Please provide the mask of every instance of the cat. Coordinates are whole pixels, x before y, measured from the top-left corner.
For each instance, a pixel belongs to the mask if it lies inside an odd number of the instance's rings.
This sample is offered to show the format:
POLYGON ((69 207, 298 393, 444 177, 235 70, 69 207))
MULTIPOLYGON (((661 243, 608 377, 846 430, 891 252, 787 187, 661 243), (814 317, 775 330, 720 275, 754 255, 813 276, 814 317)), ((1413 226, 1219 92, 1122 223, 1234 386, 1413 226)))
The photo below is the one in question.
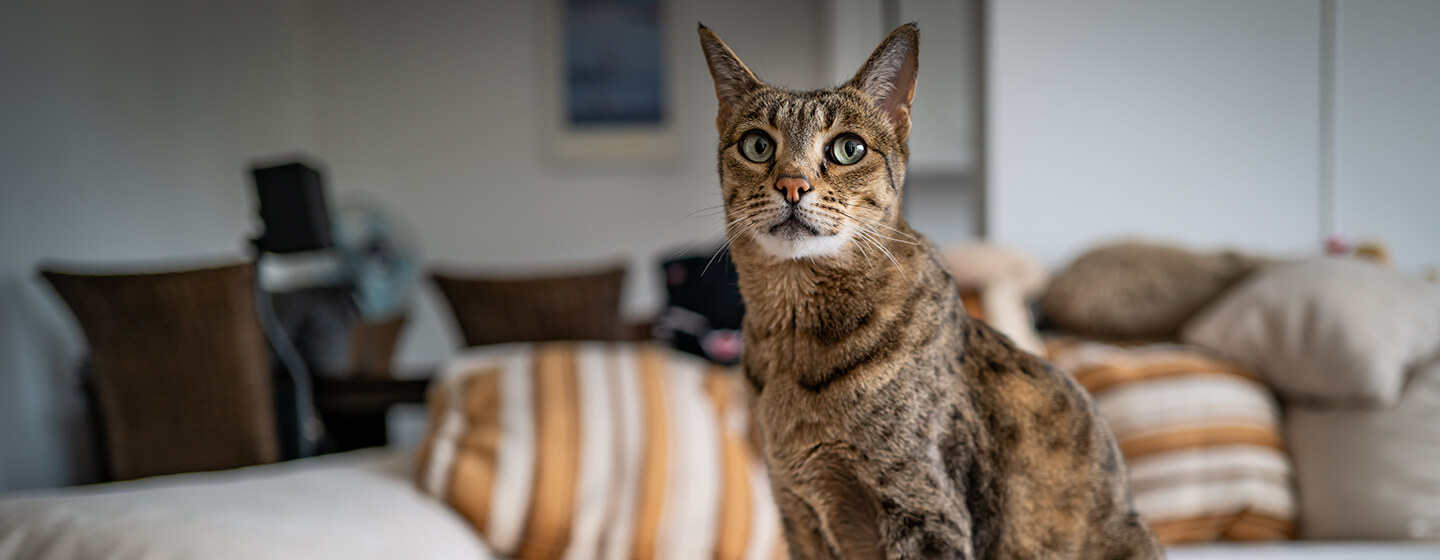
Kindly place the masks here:
POLYGON ((718 98, 719 174, 730 249, 745 306, 743 369, 792 560, 835 558, 1160 558, 1160 545, 1130 504, 1126 469, 1113 436, 1085 392, 1071 378, 1035 356, 1016 349, 1004 336, 966 315, 936 249, 905 223, 900 204, 908 157, 908 139, 917 71, 918 28, 912 23, 894 30, 850 80, 838 88, 796 92, 762 83, 715 33, 701 24, 698 33, 718 98))

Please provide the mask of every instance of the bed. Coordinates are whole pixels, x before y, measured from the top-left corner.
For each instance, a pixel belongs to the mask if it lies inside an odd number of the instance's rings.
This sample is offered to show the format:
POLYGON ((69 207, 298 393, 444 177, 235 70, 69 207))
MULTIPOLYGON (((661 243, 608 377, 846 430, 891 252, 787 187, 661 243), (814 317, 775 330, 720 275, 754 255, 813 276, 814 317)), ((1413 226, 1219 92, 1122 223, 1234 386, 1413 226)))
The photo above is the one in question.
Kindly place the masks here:
POLYGON ((276 464, 215 472, 174 475, 110 484, 26 492, 0 496, 0 559, 35 560, 304 559, 308 560, 413 558, 470 560, 493 558, 471 528, 446 506, 417 491, 412 478, 414 453, 377 448, 276 464))
MULTIPOLYGON (((276 464, 218 472, 175 475, 120 483, 16 493, 0 497, 0 559, 37 560, 303 559, 307 560, 416 558, 481 560, 495 558, 464 521, 444 505, 419 492, 412 481, 413 452, 373 449, 276 464)), ((1286 542, 1266 544, 1222 544, 1176 547, 1167 551, 1173 560, 1245 559, 1276 560, 1363 558, 1385 560, 1440 559, 1440 543, 1286 542)))

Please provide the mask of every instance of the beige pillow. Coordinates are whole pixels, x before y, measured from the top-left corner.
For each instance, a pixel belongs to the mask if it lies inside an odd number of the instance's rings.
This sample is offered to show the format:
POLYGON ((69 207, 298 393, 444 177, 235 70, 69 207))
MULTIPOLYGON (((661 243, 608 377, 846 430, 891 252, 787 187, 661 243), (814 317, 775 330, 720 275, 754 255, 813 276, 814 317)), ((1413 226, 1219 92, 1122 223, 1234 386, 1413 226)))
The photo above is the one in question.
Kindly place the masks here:
POLYGON ((1299 493, 1302 537, 1318 539, 1440 539, 1440 361, 1420 370, 1395 407, 1384 410, 1351 410, 1315 409, 1293 406, 1287 408, 1287 430, 1296 465, 1299 493))
POLYGON ((1312 260, 1265 266, 1199 314, 1181 330, 1181 341, 1204 347, 1259 370, 1283 396, 1297 401, 1351 405, 1388 406, 1398 401, 1406 373, 1440 354, 1440 287, 1371 264, 1338 260, 1312 260))

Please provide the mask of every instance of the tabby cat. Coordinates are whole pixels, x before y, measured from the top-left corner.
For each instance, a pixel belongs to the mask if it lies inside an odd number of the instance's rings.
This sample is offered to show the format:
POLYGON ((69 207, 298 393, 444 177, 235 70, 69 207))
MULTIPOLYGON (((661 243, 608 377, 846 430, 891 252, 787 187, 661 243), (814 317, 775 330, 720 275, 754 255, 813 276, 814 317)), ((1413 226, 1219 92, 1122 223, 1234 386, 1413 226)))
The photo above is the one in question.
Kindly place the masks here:
POLYGON ((1016 349, 1003 335, 967 316, 934 247, 910 229, 900 213, 917 70, 918 29, 911 23, 891 32, 849 82, 837 88, 795 92, 763 84, 710 29, 700 26, 699 35, 718 96, 719 171, 732 255, 745 304, 743 364, 792 558, 1159 558, 1159 544, 1130 504, 1126 471, 1113 437, 1083 390, 1072 379, 1037 357, 1016 349))

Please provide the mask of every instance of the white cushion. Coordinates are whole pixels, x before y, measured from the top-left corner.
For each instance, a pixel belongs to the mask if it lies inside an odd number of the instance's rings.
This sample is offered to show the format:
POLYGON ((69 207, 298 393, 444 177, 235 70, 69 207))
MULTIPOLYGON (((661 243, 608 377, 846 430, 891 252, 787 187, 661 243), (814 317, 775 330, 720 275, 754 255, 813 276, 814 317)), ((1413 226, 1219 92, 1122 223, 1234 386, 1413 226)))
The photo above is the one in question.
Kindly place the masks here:
POLYGON ((1421 370, 1394 408, 1383 410, 1354 410, 1314 409, 1297 406, 1288 407, 1288 435, 1295 460, 1301 512, 1301 533, 1304 538, 1356 539, 1417 539, 1440 540, 1440 360, 1421 370))

